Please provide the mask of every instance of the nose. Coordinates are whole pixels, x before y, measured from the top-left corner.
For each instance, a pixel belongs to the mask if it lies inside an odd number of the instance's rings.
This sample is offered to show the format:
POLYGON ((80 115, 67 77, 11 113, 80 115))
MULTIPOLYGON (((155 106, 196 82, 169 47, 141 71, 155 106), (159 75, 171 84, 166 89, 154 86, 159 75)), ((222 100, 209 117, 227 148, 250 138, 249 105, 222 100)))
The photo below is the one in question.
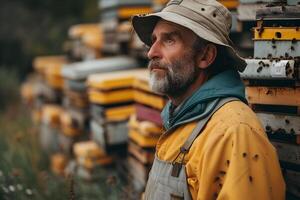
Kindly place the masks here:
POLYGON ((151 59, 149 60, 157 58, 161 58, 161 51, 159 45, 159 41, 158 43, 157 41, 153 43, 150 48, 147 54, 148 59, 151 59))

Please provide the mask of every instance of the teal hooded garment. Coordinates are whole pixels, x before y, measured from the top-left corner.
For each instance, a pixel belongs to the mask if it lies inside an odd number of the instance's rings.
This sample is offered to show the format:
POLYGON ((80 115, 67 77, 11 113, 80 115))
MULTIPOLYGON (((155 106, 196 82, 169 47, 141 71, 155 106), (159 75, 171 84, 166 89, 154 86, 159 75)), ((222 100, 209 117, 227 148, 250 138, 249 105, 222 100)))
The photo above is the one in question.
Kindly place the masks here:
POLYGON ((162 112, 161 115, 163 122, 164 128, 167 130, 174 128, 178 126, 198 119, 202 117, 207 108, 209 104, 215 100, 220 98, 231 97, 235 97, 246 103, 247 103, 245 96, 245 87, 240 77, 238 72, 233 70, 228 70, 218 74, 214 76, 206 82, 187 99, 183 102, 172 112, 172 105, 170 101, 167 103, 162 112))

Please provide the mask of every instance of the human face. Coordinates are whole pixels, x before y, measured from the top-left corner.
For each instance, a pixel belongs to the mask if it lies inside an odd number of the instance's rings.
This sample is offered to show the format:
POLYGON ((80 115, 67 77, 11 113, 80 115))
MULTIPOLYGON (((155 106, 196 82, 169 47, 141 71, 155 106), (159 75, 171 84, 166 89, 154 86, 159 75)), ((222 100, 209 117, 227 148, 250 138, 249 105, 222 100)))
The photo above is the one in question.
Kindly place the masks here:
POLYGON ((150 60, 148 67, 150 71, 150 85, 153 91, 173 97, 177 97, 184 93, 189 86, 195 81, 199 73, 199 69, 196 65, 195 58, 195 52, 192 47, 193 42, 196 40, 196 35, 188 29, 174 23, 163 20, 160 20, 155 27, 152 34, 152 44, 148 53, 148 57, 150 60))

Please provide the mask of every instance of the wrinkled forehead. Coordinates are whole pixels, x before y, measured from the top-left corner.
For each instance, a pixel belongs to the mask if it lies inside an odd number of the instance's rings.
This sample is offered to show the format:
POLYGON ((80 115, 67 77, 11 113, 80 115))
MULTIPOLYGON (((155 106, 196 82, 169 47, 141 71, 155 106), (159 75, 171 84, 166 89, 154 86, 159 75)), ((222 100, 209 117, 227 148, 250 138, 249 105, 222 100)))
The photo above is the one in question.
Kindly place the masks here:
POLYGON ((152 35, 155 35, 164 33, 168 33, 175 32, 179 34, 181 36, 185 38, 196 38, 197 36, 194 32, 187 28, 178 24, 162 19, 160 19, 156 24, 153 30, 152 35))

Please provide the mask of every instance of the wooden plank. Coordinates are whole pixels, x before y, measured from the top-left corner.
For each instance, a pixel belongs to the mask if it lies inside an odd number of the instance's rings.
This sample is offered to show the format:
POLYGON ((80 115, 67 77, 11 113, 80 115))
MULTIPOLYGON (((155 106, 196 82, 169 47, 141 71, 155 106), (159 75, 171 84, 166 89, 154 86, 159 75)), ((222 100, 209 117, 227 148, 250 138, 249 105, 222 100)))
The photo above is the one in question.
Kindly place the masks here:
POLYGON ((246 87, 246 95, 249 102, 249 103, 254 104, 259 104, 280 105, 295 106, 299 107, 300 105, 300 88, 290 88, 284 87, 280 88, 264 87, 246 87))

